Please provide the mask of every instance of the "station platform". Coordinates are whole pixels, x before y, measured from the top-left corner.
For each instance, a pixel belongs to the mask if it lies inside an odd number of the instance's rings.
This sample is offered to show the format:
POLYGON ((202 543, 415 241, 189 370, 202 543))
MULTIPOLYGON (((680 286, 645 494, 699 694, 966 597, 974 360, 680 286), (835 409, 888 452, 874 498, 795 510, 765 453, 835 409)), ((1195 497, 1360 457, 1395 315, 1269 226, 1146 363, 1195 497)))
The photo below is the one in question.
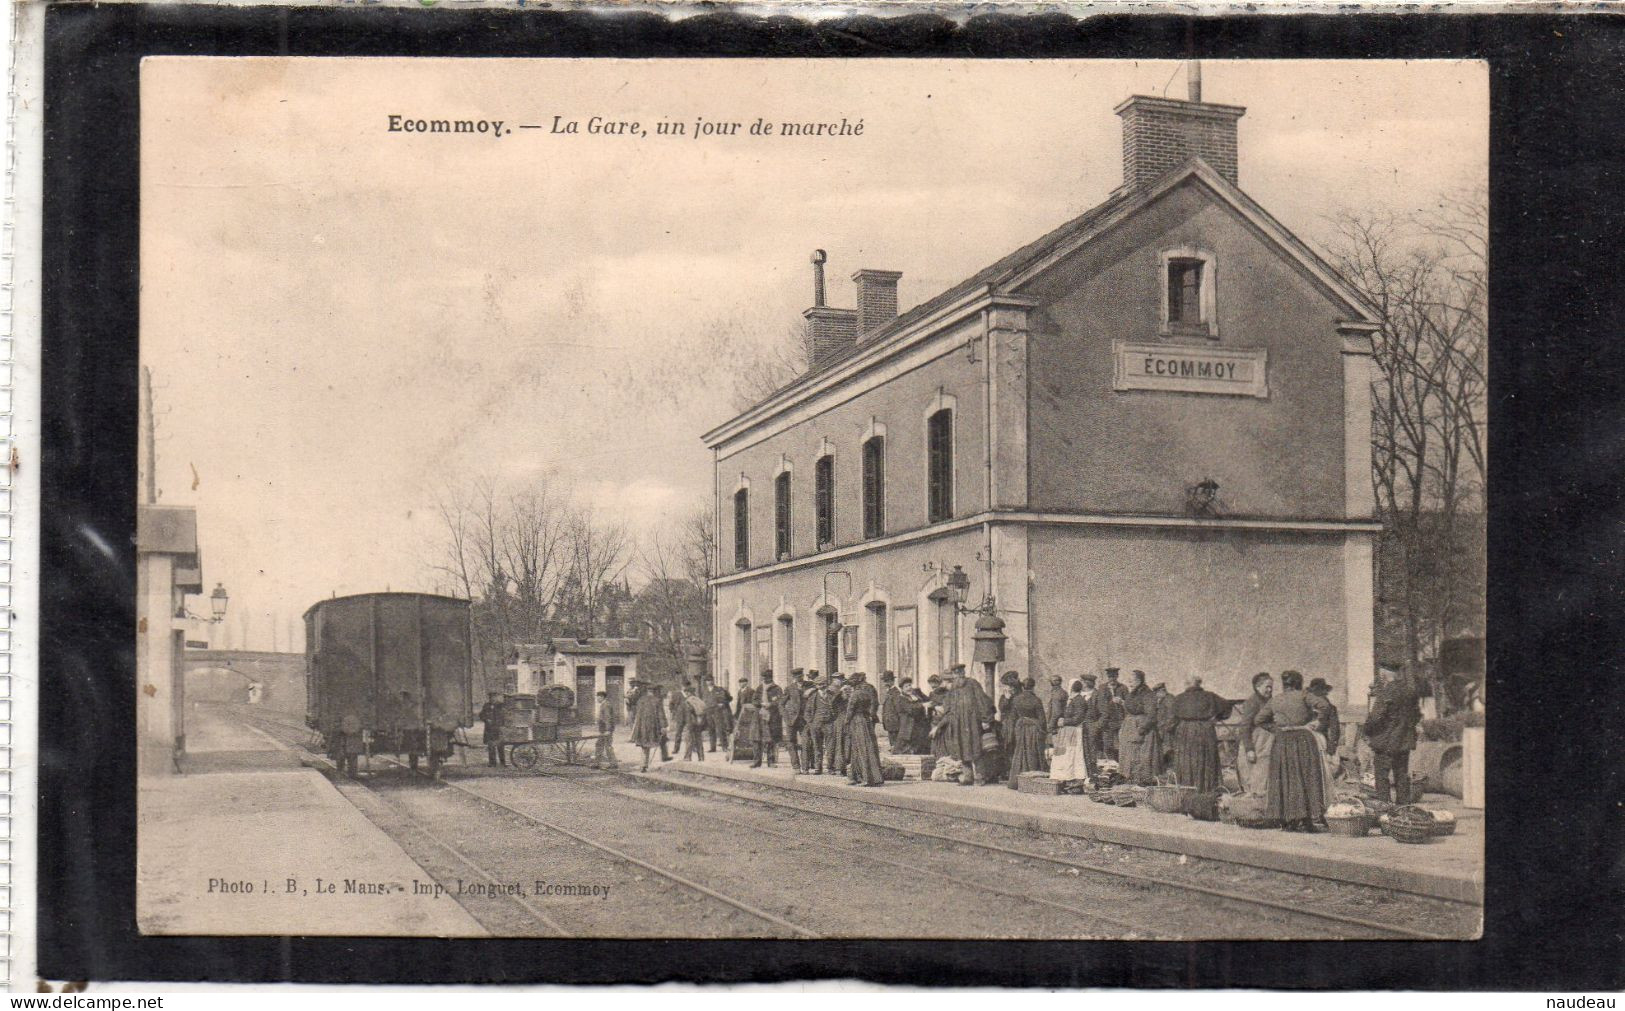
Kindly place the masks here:
MULTIPOLYGON (((1423 802, 1427 807, 1452 811, 1458 820, 1456 833, 1419 845, 1403 845, 1375 832, 1362 839, 1243 828, 1138 808, 1122 808, 1095 803, 1079 795, 1045 796, 1020 793, 1002 784, 974 787, 934 782, 889 782, 878 788, 852 787, 839 775, 796 775, 782 754, 777 769, 730 763, 720 752, 707 754, 705 762, 660 762, 656 753, 649 773, 657 778, 666 770, 730 781, 762 783, 817 795, 858 801, 879 806, 966 819, 1323 878, 1470 903, 1483 903, 1484 812, 1465 808, 1453 797, 1429 794, 1423 802)), ((617 734, 616 751, 623 770, 638 771, 643 752, 624 738, 624 729, 617 734)))
POLYGON ((431 877, 315 770, 299 766, 299 757, 270 737, 203 707, 187 712, 189 747, 181 775, 143 778, 138 784, 137 921, 141 932, 150 934, 253 935, 486 936, 486 930, 453 900, 414 895, 410 883, 431 877), (361 882, 383 886, 373 891, 354 888, 361 882))

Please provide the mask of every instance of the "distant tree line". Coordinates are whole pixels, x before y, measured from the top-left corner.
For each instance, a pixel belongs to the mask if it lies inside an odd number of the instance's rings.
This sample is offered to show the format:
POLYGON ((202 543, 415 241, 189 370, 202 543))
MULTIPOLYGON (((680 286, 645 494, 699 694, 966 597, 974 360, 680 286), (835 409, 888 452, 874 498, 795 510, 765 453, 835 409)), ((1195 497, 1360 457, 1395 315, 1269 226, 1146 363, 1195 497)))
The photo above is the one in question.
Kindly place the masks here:
POLYGON ((557 638, 630 637, 645 641, 651 670, 678 669, 688 645, 709 645, 709 576, 713 552, 708 511, 698 512, 666 530, 635 538, 624 523, 609 518, 563 482, 545 477, 513 482, 483 477, 446 483, 436 497, 439 528, 429 556, 430 580, 436 591, 470 599, 484 682, 492 691, 506 684, 507 668, 519 644, 541 644, 557 638))

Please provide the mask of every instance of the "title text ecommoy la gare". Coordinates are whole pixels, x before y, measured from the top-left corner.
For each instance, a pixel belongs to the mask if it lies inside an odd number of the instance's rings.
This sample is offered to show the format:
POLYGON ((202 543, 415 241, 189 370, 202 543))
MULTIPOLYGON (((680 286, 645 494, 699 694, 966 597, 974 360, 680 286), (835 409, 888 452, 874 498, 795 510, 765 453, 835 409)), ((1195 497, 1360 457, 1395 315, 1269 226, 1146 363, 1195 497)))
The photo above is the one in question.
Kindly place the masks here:
POLYGON ((652 123, 595 116, 583 119, 554 114, 548 123, 510 125, 508 120, 433 118, 401 114, 388 114, 386 132, 405 134, 435 134, 455 136, 500 138, 511 134, 515 129, 540 131, 550 135, 571 136, 610 136, 643 138, 652 135, 659 137, 731 137, 735 136, 790 137, 862 137, 865 120, 842 117, 837 121, 770 121, 764 117, 757 117, 751 122, 740 120, 712 120, 698 115, 691 124, 685 120, 657 120, 652 123))

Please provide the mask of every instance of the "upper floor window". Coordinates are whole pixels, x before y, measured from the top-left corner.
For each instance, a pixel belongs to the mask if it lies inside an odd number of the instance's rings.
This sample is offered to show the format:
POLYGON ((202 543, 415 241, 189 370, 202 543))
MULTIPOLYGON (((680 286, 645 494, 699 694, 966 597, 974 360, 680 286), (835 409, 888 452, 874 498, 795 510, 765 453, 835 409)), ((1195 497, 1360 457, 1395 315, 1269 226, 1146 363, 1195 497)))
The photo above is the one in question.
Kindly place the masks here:
POLYGON ((749 516, 748 489, 742 487, 734 495, 734 549, 735 567, 742 569, 748 567, 749 559, 749 535, 748 522, 749 516))
POLYGON ((884 436, 876 435, 863 443, 862 452, 863 524, 864 538, 882 537, 885 531, 884 500, 884 436))
POLYGON ((821 549, 834 544, 834 512, 833 457, 825 454, 816 461, 814 474, 815 488, 815 519, 817 547, 821 549))
POLYGON ((782 560, 791 554, 791 471, 784 471, 775 478, 775 555, 782 560))
POLYGON ((953 487, 952 442, 953 414, 951 409, 942 409, 932 414, 928 420, 928 522, 937 522, 949 519, 953 514, 953 487))
POLYGON ((1190 247, 1163 251, 1161 258, 1163 270, 1163 287, 1161 298, 1163 311, 1161 333, 1166 336, 1197 336, 1218 337, 1215 315, 1213 261, 1211 254, 1190 247))

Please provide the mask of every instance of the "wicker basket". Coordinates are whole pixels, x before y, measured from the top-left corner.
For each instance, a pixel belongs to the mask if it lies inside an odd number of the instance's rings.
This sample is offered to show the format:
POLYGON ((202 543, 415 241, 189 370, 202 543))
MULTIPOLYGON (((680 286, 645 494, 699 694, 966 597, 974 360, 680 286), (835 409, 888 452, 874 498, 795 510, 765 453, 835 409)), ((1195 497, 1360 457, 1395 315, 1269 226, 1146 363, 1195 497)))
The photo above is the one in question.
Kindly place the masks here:
POLYGON ((1431 829, 1433 835, 1437 837, 1452 835, 1456 831, 1457 823, 1453 815, 1448 812, 1430 811, 1434 819, 1431 829))
POLYGON ((1146 802, 1150 808, 1158 812, 1172 814, 1185 813, 1189 810, 1190 802, 1196 791, 1194 787, 1170 785, 1160 785, 1149 788, 1146 802))
POLYGON ((1426 810, 1412 806, 1397 809, 1391 813, 1383 831, 1397 842, 1408 844, 1423 844, 1433 837, 1433 827, 1436 820, 1426 810))
POLYGON ((1367 835, 1371 826, 1371 820, 1366 814, 1345 817, 1327 817, 1326 822, 1330 834, 1354 838, 1362 838, 1367 835))

